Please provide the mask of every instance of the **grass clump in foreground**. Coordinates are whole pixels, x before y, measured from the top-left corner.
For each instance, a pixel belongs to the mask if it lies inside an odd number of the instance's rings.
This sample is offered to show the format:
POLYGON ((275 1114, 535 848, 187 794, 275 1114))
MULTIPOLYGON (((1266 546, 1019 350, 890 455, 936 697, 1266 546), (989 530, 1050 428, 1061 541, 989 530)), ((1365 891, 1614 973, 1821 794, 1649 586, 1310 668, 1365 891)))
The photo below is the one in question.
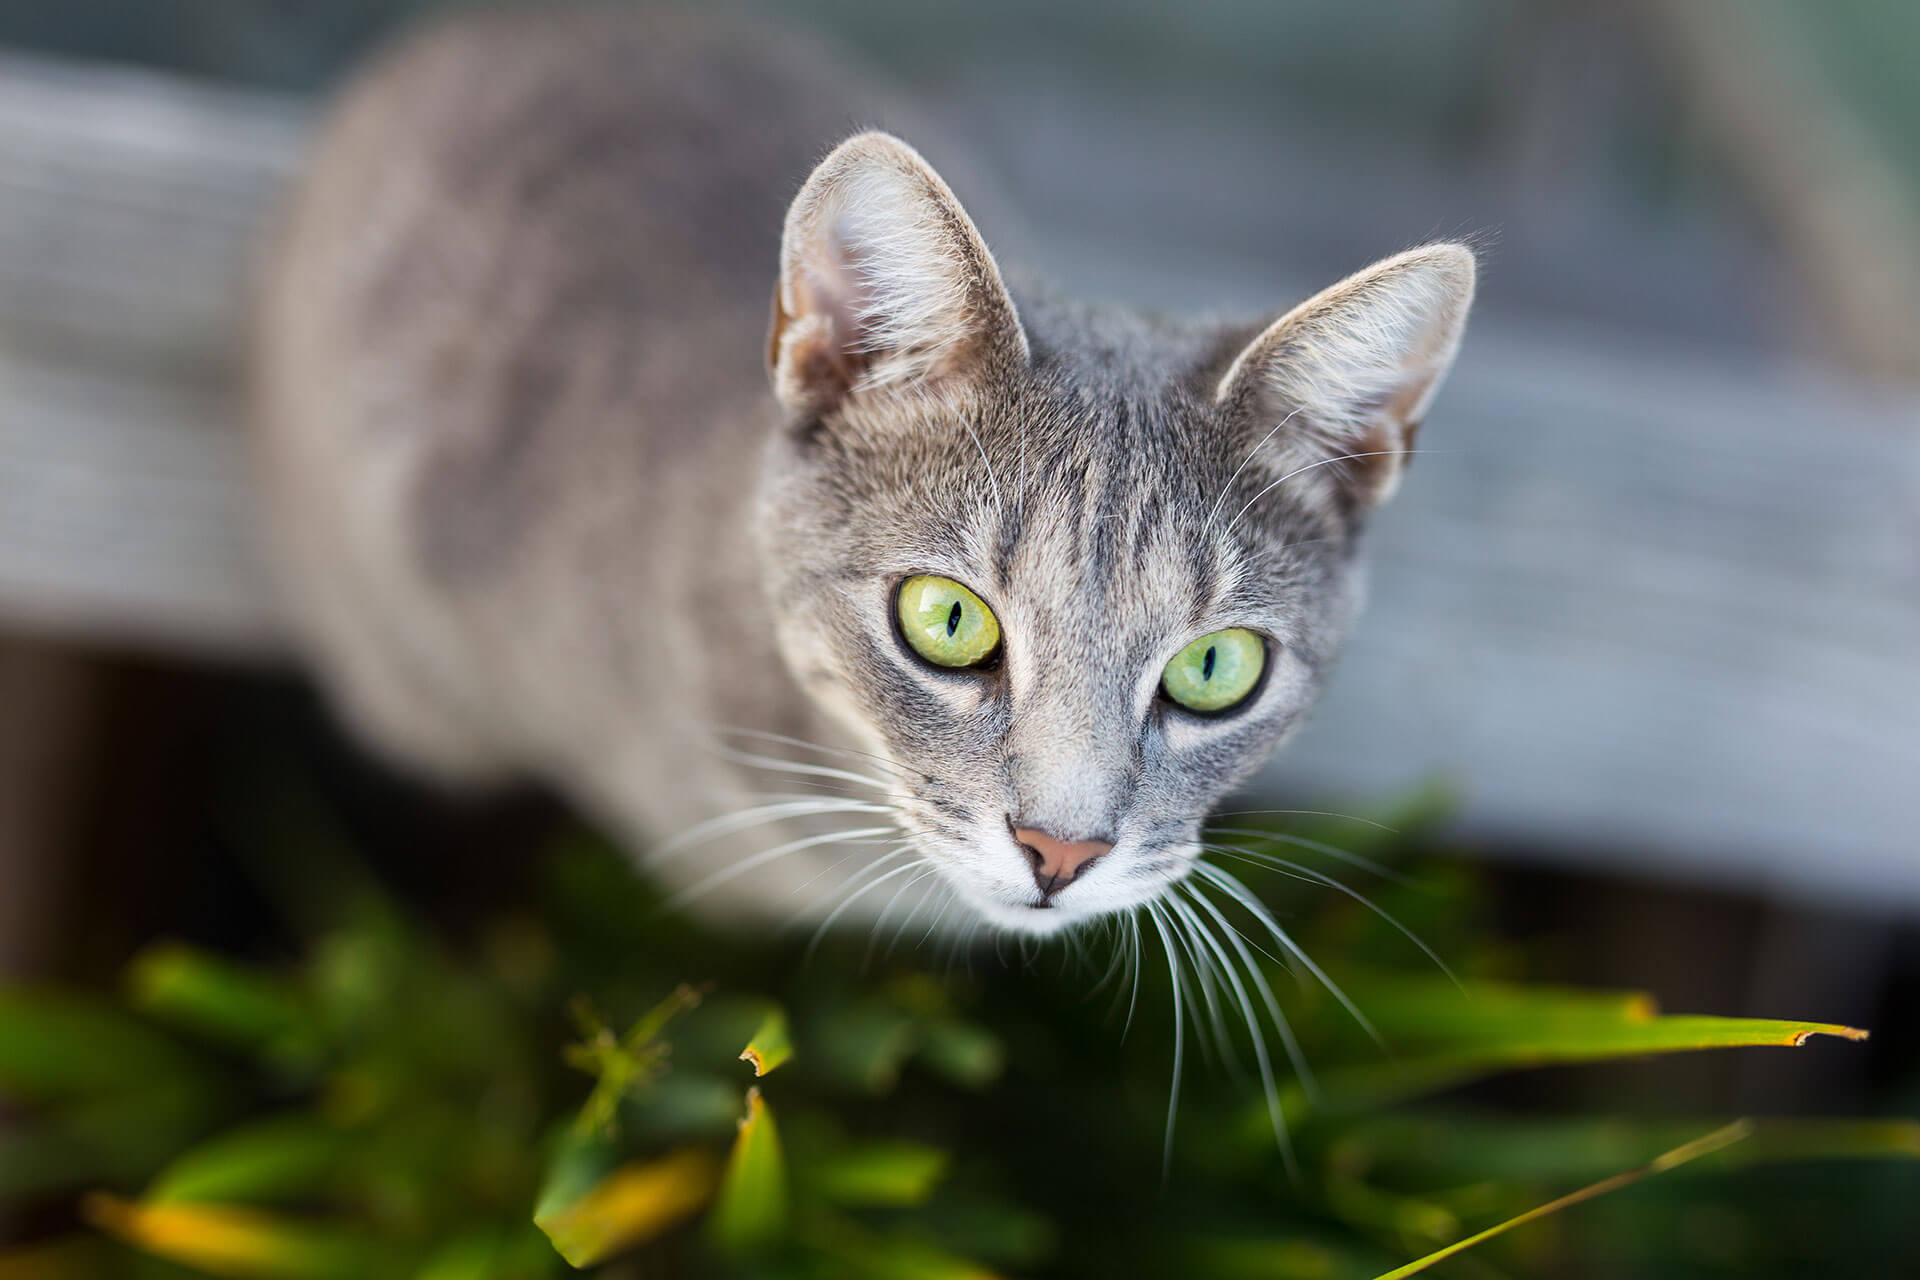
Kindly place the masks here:
POLYGON ((426 930, 359 871, 349 850, 269 851, 299 960, 265 967, 171 942, 133 957, 122 991, 0 990, 0 1096, 20 1119, 0 1136, 0 1204, 33 1209, 39 1239, 0 1255, 0 1278, 210 1275, 265 1280, 533 1278, 571 1273, 929 1280, 997 1275, 1246 1277, 1533 1276, 1577 1266, 1579 1275, 1897 1274, 1920 1266, 1905 1207, 1920 1194, 1920 1123, 1910 1120, 1522 1114, 1461 1101, 1460 1088, 1501 1072, 1695 1050, 1771 1051, 1857 1030, 1814 1023, 1662 1015, 1648 996, 1538 986, 1506 947, 1473 935, 1475 885, 1459 863, 1417 860, 1418 838, 1344 832, 1343 845, 1413 868, 1374 897, 1458 968, 1458 982, 1440 974, 1380 915, 1308 878, 1248 879, 1371 1025, 1371 1036, 1328 989, 1261 953, 1245 976, 1276 991, 1310 1078, 1279 1071, 1271 1102, 1247 1065, 1259 1055, 1246 1030, 1206 1015, 1234 1000, 1223 974, 1109 971, 1111 937, 1072 960, 1058 947, 952 962, 906 942, 877 956, 866 938, 834 939, 805 963, 802 943, 718 934, 666 912, 614 853, 581 838, 550 854, 537 907, 505 914, 458 947, 426 930), (1196 1021, 1185 1041, 1212 1064, 1188 1064, 1175 1137, 1164 1152, 1176 992, 1196 1021), (1619 1195, 1519 1228, 1617 1188, 1619 1195))

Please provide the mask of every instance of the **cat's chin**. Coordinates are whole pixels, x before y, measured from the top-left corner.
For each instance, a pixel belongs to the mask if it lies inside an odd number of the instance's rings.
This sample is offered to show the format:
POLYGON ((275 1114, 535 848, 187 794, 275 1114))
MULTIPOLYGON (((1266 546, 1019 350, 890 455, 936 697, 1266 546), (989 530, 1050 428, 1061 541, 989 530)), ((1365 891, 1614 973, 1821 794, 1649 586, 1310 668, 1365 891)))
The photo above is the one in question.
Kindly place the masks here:
POLYGON ((1006 931, 1034 937, 1051 937, 1104 913, 1078 910, 1058 905, 1040 907, 974 898, 971 905, 989 924, 1006 931))

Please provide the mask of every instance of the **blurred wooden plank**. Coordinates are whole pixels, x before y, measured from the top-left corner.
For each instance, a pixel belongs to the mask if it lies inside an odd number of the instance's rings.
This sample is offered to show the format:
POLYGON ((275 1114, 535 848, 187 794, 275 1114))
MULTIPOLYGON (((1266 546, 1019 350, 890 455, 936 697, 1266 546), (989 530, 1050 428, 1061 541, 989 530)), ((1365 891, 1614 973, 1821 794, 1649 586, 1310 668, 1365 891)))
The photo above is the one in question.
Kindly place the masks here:
POLYGON ((1920 409, 1911 398, 1873 398, 1798 373, 1683 360, 1565 335, 1503 333, 1493 324, 1475 334, 1421 439, 1424 452, 1376 531, 1372 605, 1314 723, 1280 759, 1272 778, 1302 791, 1376 795, 1436 774, 1456 778, 1466 799, 1462 828, 1473 836, 1690 879, 1716 878, 1873 904, 1920 903, 1920 841, 1915 832, 1915 779, 1920 777, 1920 409))
POLYGON ((145 72, 0 55, 0 346, 70 347, 91 362, 128 360, 204 370, 228 366, 237 351, 245 282, 264 215, 298 160, 306 112, 282 96, 209 87, 145 72))
MULTIPOLYGON (((1515 327, 1483 318, 1421 441, 1427 451, 1377 531, 1374 604, 1315 724, 1279 758, 1265 786, 1370 799, 1440 771, 1462 783, 1465 832, 1540 853, 1875 903, 1920 903, 1920 852, 1910 828, 1920 757, 1920 412, 1911 396, 1876 398, 1802 373, 1632 348, 1618 336, 1515 327)), ((293 165, 304 114, 297 104, 129 73, 0 60, 0 621, 170 651, 272 653, 278 624, 247 517, 232 378, 241 283, 262 212, 293 165)), ((1171 258, 1140 243, 1205 244, 1203 231, 1140 225, 1130 242, 1103 246, 1078 226, 1039 240, 1035 260, 1103 269, 1099 293, 1151 297, 1168 282, 1145 275, 1171 258)), ((1178 258, 1185 299, 1256 308, 1288 296, 1256 263, 1188 251, 1178 258)), ((1120 173, 1074 184, 1097 204, 1120 173)))
POLYGON ((245 466, 233 390, 228 386, 43 356, 33 359, 0 347, 0 624, 165 651, 233 655, 270 652, 276 645, 276 612, 257 555, 257 538, 246 508, 245 466))

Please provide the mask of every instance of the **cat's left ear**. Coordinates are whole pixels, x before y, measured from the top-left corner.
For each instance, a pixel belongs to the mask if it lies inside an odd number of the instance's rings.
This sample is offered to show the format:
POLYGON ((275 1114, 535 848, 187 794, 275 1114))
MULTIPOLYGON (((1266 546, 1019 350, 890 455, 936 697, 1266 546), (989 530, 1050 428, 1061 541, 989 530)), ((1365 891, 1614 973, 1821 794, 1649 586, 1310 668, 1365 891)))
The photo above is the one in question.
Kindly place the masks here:
POLYGON ((1290 469, 1319 465, 1342 478, 1365 506, 1385 501, 1397 485, 1416 432, 1456 353, 1475 289, 1475 258, 1464 244, 1440 243, 1413 249, 1381 261, 1304 302, 1270 326, 1239 353, 1219 382, 1215 398, 1262 439, 1270 438, 1290 469))
POLYGON ((939 175, 909 145, 886 133, 867 132, 846 140, 821 162, 795 197, 786 221, 769 344, 769 360, 775 394, 788 409, 816 416, 831 413, 851 397, 928 388, 945 380, 981 376, 1028 360, 1028 344, 993 258, 971 220, 939 175))

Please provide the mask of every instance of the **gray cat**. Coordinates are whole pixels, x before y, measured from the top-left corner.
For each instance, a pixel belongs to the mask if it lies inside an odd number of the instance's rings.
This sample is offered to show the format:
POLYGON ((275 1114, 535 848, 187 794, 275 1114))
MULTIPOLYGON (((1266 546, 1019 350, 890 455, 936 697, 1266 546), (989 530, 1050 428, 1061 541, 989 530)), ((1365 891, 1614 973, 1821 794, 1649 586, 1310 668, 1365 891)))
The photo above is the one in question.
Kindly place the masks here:
POLYGON ((1010 287, 956 196, 911 147, 884 132, 845 133, 876 109, 837 68, 782 41, 669 18, 549 13, 472 17, 416 35, 368 73, 335 111, 287 222, 265 286, 257 359, 262 491, 301 639, 354 724, 395 757, 453 782, 533 775, 560 788, 658 859, 663 877, 722 910, 759 917, 869 909, 910 885, 947 919, 1040 935, 1145 904, 1152 924, 1200 911, 1189 877, 1235 895, 1199 845, 1201 820, 1302 720, 1341 645, 1361 597, 1360 540, 1369 512, 1387 496, 1461 337, 1476 277, 1468 248, 1437 243, 1389 257, 1263 325, 1185 324, 1010 287))

